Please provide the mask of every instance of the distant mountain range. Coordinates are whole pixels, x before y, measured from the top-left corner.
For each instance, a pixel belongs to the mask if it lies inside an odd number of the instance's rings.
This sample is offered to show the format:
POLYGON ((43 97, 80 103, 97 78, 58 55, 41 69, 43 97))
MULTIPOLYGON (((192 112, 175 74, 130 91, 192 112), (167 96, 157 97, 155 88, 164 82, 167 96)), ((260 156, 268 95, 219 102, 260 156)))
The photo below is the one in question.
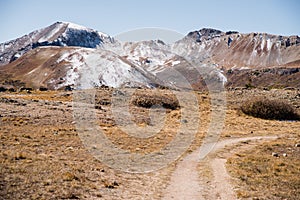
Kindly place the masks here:
POLYGON ((210 84, 220 84, 226 87, 300 87, 300 36, 281 36, 264 33, 257 33, 243 34, 235 31, 223 32, 218 30, 205 28, 188 33, 184 38, 172 44, 166 44, 160 40, 133 42, 121 42, 108 35, 89 28, 66 22, 57 22, 47 27, 34 31, 20 38, 0 44, 0 86, 8 88, 30 87, 35 88, 62 89, 66 87, 78 89, 95 87, 103 85, 113 87, 167 87, 179 89, 192 88, 202 90, 210 84))

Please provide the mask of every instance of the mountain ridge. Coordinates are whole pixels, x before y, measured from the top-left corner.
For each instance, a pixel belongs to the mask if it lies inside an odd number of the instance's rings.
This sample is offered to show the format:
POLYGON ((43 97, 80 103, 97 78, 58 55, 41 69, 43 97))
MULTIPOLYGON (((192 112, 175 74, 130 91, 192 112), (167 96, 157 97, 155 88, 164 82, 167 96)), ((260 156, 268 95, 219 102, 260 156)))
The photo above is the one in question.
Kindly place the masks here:
MULTIPOLYGON (((18 80, 28 86, 36 88, 41 87, 46 87, 50 89, 58 89, 70 86, 77 88, 86 88, 104 85, 112 87, 151 87, 164 86, 174 88, 190 88, 189 84, 198 89, 205 88, 209 82, 215 82, 216 84, 227 85, 231 87, 251 84, 255 86, 265 86, 274 83, 269 82, 275 77, 286 82, 288 74, 293 74, 293 79, 299 77, 300 59, 300 36, 283 36, 264 33, 255 33, 245 34, 234 31, 224 32, 216 29, 206 28, 189 32, 186 36, 172 44, 166 44, 160 40, 155 40, 135 42, 120 42, 108 35, 98 31, 68 22, 57 22, 49 26, 30 33, 22 37, 0 44, 0 84, 10 83, 18 80), (270 77, 265 78, 268 82, 264 83, 256 77, 251 77, 253 70, 260 74, 266 68, 289 68, 288 72, 277 70, 269 70, 270 77), (79 80, 83 81, 81 85, 76 85, 79 80), (4 79, 11 76, 10 81, 4 79), (236 80, 236 76, 241 77, 236 80), (253 82, 250 80, 259 80, 253 82), (90 77, 86 77, 88 73, 90 77)), ((281 85, 288 86, 299 86, 294 80, 281 85)))
POLYGON ((44 28, 30 32, 30 33, 16 39, 5 42, 0 44, 0 66, 7 64, 15 60, 21 56, 28 51, 29 51, 40 46, 74 46, 94 48, 100 47, 104 43, 113 43, 114 39, 108 35, 98 31, 88 28, 69 22, 57 22, 44 28))

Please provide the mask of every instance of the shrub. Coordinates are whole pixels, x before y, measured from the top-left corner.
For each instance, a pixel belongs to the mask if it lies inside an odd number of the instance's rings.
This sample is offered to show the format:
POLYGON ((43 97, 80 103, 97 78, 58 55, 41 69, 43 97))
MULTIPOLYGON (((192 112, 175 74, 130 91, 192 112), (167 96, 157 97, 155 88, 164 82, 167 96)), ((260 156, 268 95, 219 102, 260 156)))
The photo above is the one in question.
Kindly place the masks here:
POLYGON ((264 119, 285 120, 300 120, 300 116, 292 106, 286 102, 281 100, 272 100, 265 98, 259 97, 261 98, 256 98, 252 100, 250 100, 244 103, 241 107, 242 112, 248 115, 264 119))
POLYGON ((151 94, 147 93, 139 93, 135 95, 134 95, 131 101, 132 104, 137 106, 146 108, 150 108, 153 106, 161 106, 167 109, 171 109, 174 110, 180 107, 179 103, 175 95, 162 94, 158 93, 153 93, 151 94))

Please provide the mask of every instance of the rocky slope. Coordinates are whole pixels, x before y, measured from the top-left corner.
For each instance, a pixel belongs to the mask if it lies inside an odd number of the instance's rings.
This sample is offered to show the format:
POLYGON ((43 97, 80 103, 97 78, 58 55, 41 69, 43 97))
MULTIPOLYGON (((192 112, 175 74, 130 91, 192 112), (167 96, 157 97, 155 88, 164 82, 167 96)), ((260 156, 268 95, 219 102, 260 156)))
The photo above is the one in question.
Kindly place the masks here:
MULTIPOLYGON (((110 51, 95 49, 72 47, 66 47, 62 48, 58 47, 40 47, 30 51, 15 61, 4 66, 1 68, 0 72, 8 74, 14 79, 20 80, 28 87, 36 88, 43 87, 50 89, 56 89, 63 88, 67 86, 76 86, 76 88, 89 88, 104 85, 112 87, 131 86, 137 86, 141 85, 151 87, 151 78, 147 78, 147 74, 141 72, 123 58, 116 54, 110 51)), ((7 81, 9 76, 5 76, 7 81)))
POLYGON ((183 39, 177 42, 177 45, 185 44, 187 48, 191 48, 192 45, 196 46, 197 52, 193 52, 196 54, 200 54, 204 58, 208 57, 210 61, 216 63, 221 67, 228 69, 254 69, 286 65, 288 66, 293 62, 300 62, 300 36, 292 36, 288 37, 277 35, 273 35, 265 33, 258 33, 242 34, 234 31, 224 32, 212 29, 202 29, 198 31, 191 32, 183 39), (198 45, 194 45, 195 41, 198 45))
POLYGON ((0 44, 0 84, 6 87, 31 87, 35 88, 44 87, 51 89, 58 89, 67 87, 82 88, 89 88, 103 85, 113 87, 154 87, 161 86, 175 88, 193 89, 214 88, 219 89, 224 86, 231 87, 299 87, 300 69, 300 38, 296 36, 285 37, 261 33, 242 34, 234 31, 224 32, 213 29, 203 29, 191 32, 182 39, 172 44, 166 44, 161 40, 151 41, 129 42, 122 43, 103 33, 71 23, 63 22, 57 22, 50 26, 33 32, 15 40, 0 44))

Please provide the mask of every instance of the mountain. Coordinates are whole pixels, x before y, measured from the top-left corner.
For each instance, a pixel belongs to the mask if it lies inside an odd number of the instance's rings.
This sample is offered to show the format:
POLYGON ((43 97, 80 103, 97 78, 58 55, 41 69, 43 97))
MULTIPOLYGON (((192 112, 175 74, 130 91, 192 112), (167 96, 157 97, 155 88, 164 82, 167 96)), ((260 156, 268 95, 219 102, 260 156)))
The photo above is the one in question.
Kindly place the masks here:
POLYGON ((181 43, 188 44, 196 42, 199 44, 196 54, 205 54, 206 57, 209 57, 212 62, 216 63, 221 67, 228 69, 263 68, 268 67, 281 66, 285 65, 289 66, 293 62, 300 62, 300 36, 290 36, 290 37, 275 35, 264 33, 258 33, 242 34, 235 31, 224 32, 213 29, 200 29, 202 30, 190 32, 182 41, 178 41, 177 43, 181 43), (191 43, 187 41, 192 40, 191 43))
POLYGON ((7 64, 15 60, 20 57, 24 54, 32 49, 42 46, 72 46, 92 48, 102 47, 101 46, 106 43, 113 43, 114 39, 108 35, 79 25, 67 22, 57 22, 45 28, 31 32, 29 34, 14 40, 0 44, 0 66, 7 64))
POLYGON ((4 87, 30 87, 34 88, 45 87, 49 89, 59 89, 67 87, 71 87, 79 89, 105 85, 112 87, 165 87, 181 89, 187 89, 193 87, 194 89, 217 88, 223 85, 229 87, 300 87, 300 38, 296 36, 280 36, 263 33, 257 33, 243 34, 236 31, 223 32, 219 30, 205 28, 198 31, 192 31, 180 40, 172 44, 166 44, 160 40, 132 42, 120 42, 108 35, 89 28, 66 22, 57 22, 45 28, 30 33, 15 40, 0 44, 0 84, 4 87))

